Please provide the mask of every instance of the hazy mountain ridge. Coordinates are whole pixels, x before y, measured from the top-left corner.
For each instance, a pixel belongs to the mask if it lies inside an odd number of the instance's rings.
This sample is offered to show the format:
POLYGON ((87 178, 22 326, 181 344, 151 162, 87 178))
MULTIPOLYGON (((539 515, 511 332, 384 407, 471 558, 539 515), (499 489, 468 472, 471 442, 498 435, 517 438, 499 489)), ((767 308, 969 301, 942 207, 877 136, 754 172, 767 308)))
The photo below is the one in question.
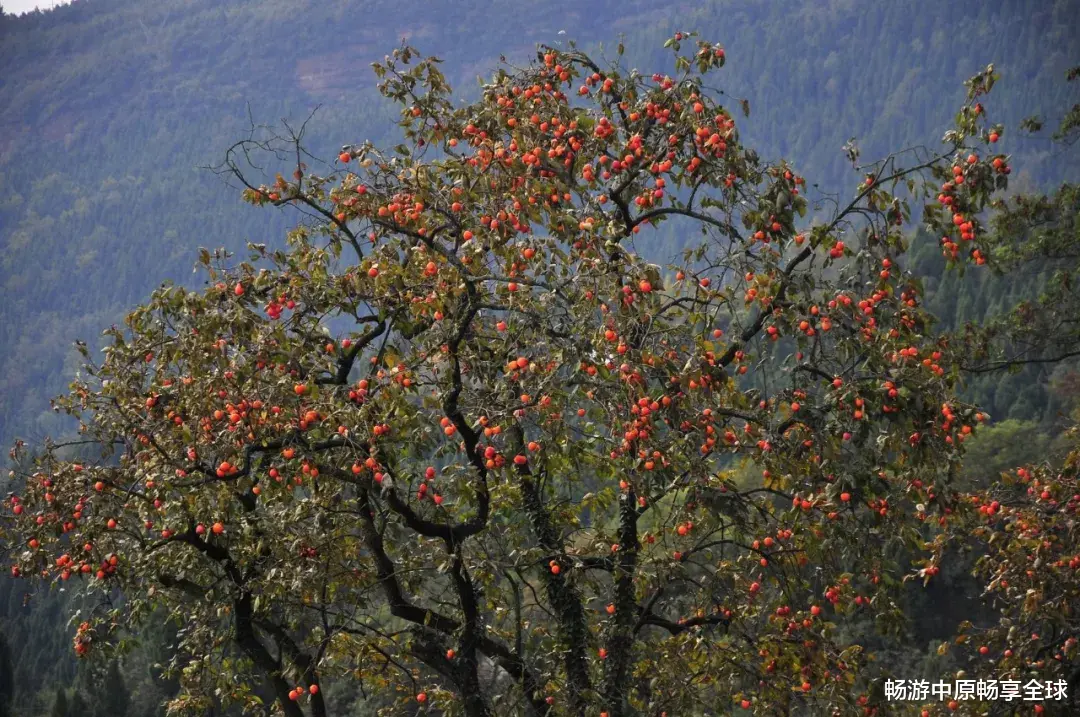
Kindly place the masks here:
MULTIPOLYGON (((344 142, 389 140, 394 111, 378 98, 370 66, 406 37, 426 53, 441 55, 449 79, 467 95, 504 55, 512 62, 528 62, 538 42, 578 41, 611 49, 623 33, 631 67, 668 67, 659 45, 676 29, 696 29, 727 47, 729 63, 714 81, 735 98, 747 97, 752 115, 740 121, 744 138, 767 158, 789 157, 813 181, 845 194, 857 180, 839 149, 850 136, 859 136, 866 160, 899 146, 936 143, 963 96, 962 81, 992 61, 1004 75, 987 106, 993 116, 1011 124, 1032 113, 1053 117, 1069 95, 1063 73, 1080 62, 1080 2, 958 2, 939 7, 911 0, 889 3, 741 0, 661 5, 637 0, 582 2, 568 8, 552 3, 483 2, 263 0, 81 0, 54 10, 0 21, 0 439, 35 438, 62 427, 48 410, 48 397, 62 389, 77 367, 69 347, 75 338, 91 340, 165 279, 190 281, 197 247, 223 245, 238 251, 246 240, 279 242, 293 214, 247 208, 202 165, 213 164, 253 120, 302 119, 321 103, 309 136, 313 152, 328 158, 344 142)), ((58 610, 23 611, 21 592, 5 580, 0 621, 10 638, 20 695, 30 696, 74 675, 68 631, 58 610)), ((1043 139, 1020 138, 1011 126, 1000 146, 1016 155, 1017 181, 1035 184, 1060 178, 1050 168, 1058 150, 1043 139)), ((40 714, 29 700, 20 714, 40 714)))
MULTIPOLYGON (((44 430, 33 418, 64 383, 66 349, 75 335, 88 338, 164 279, 185 279, 197 245, 241 247, 244 240, 279 237, 289 218, 240 206, 235 195, 197 167, 213 163, 247 125, 249 109, 257 123, 302 118, 322 103, 311 137, 312 148, 327 157, 343 142, 384 138, 393 114, 376 95, 370 66, 407 35, 422 51, 443 56, 450 81, 469 93, 504 53, 511 61, 527 62, 537 41, 613 45, 623 33, 632 66, 667 62, 658 47, 673 28, 696 29, 728 46, 730 62, 718 80, 733 97, 748 97, 753 114, 742 123, 744 136, 768 158, 786 156, 827 187, 847 191, 848 176, 840 146, 852 135, 862 138, 865 158, 903 144, 936 142, 962 94, 961 81, 993 59, 1005 75, 999 94, 1036 112, 1061 105, 1063 73, 1077 54, 1069 22, 1080 17, 1080 3, 1068 0, 1032 8, 1025 2, 951 4, 947 10, 909 1, 869 7, 848 2, 788 4, 754 1, 658 6, 638 0, 587 2, 566 11, 546 4, 304 1, 174 0, 152 4, 121 0, 84 0, 52 11, 3 20, 0 37, 0 223, 4 308, 0 437, 9 438, 17 425, 44 430)), ((1026 153, 1019 170, 1039 175, 1047 145, 1035 139, 1005 147, 1026 153)))

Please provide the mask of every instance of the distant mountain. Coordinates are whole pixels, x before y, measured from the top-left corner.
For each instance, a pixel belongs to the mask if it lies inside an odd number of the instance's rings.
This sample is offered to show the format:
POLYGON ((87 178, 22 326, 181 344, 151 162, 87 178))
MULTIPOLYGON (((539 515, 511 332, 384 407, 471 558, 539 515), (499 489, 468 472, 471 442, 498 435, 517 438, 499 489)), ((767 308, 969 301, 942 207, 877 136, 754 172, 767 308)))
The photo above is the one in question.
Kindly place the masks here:
MULTIPOLYGON (((670 63, 659 47, 676 30, 696 30, 727 48, 728 65, 713 80, 733 99, 747 99, 751 116, 741 123, 743 138, 766 158, 788 158, 823 192, 848 193, 858 180, 840 147, 856 136, 867 160, 910 144, 936 145, 963 97, 962 81, 993 61, 1003 78, 986 105, 993 116, 1012 126, 1028 114, 1054 118, 1066 104, 1065 71, 1080 62, 1080 0, 985 0, 858 2, 850 0, 710 0, 702 2, 441 0, 81 0, 50 11, 0 17, 0 441, 67 430, 48 409, 48 398, 61 391, 76 369, 71 342, 95 337, 164 280, 189 281, 198 246, 243 247, 245 241, 280 242, 294 215, 250 207, 203 166, 219 162, 225 149, 254 123, 301 122, 320 106, 309 126, 308 145, 316 155, 331 158, 343 143, 393 140, 394 111, 378 96, 370 67, 405 38, 424 52, 441 56, 449 80, 468 96, 501 59, 523 64, 535 56, 535 44, 575 41, 590 48, 624 41, 630 65, 652 70, 670 63)), ((55 600, 31 615, 21 608, 22 595, 7 582, 0 591, 0 627, 6 624, 22 715, 48 714, 56 685, 74 675, 67 634, 55 600), (44 690, 48 704, 26 699, 44 690)), ((1009 131, 999 146, 1016 155, 1017 183, 1035 185, 1080 176, 1080 164, 1061 162, 1050 142, 1009 131)), ((994 305, 983 282, 978 306, 994 305)))
MULTIPOLYGON (((449 78, 466 92, 505 55, 511 62, 528 62, 538 42, 626 43, 629 58, 644 68, 663 61, 659 45, 676 29, 695 29, 727 46, 730 61, 718 81, 733 98, 748 98, 751 114, 743 133, 765 157, 788 157, 821 186, 845 192, 853 180, 840 148, 849 137, 859 137, 865 157, 911 143, 935 143, 962 95, 961 81, 992 61, 1004 74, 995 102, 1033 114, 1062 106, 1064 70, 1080 58, 1080 3, 1075 0, 929 3, 907 0, 884 3, 808 0, 779 3, 766 0, 657 3, 640 0, 596 0, 572 3, 488 1, 350 0, 82 0, 53 10, 0 21, 0 438, 56 431, 46 399, 63 388, 74 367, 69 343, 78 336, 90 340, 164 279, 184 280, 200 244, 240 248, 246 240, 273 241, 281 236, 290 216, 242 207, 234 193, 200 167, 211 163, 254 121, 301 120, 321 104, 311 127, 310 144, 323 157, 345 142, 386 138, 393 116, 375 92, 371 66, 405 37, 424 52, 444 57, 449 78)), ((1024 155, 1017 165, 1037 179, 1049 172, 1049 144, 1008 136, 1004 148, 1024 155)))

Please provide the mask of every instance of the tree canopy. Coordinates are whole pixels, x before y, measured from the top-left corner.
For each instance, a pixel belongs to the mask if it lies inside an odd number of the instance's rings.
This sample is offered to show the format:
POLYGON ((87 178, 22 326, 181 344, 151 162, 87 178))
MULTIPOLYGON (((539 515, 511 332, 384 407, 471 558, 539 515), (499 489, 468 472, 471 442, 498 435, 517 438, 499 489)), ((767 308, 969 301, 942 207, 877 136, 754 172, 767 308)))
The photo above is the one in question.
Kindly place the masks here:
POLYGON ((103 360, 91 359, 56 407, 78 418, 84 444, 104 447, 100 456, 72 458, 72 442, 12 451, 20 467, 3 519, 14 540, 13 576, 76 583, 107 598, 77 621, 73 647, 80 656, 113 656, 132 627, 167 615, 180 624, 174 667, 181 681, 170 714, 204 714, 220 701, 291 717, 328 715, 326 690, 352 681, 389 715, 420 709, 448 715, 686 715, 724 712, 873 714, 884 702, 883 673, 845 625, 869 617, 883 634, 903 628, 902 596, 912 580, 930 583, 954 550, 984 550, 978 568, 1004 617, 990 630, 963 627, 952 648, 971 658, 971 674, 1077 682, 1077 453, 1063 466, 1034 466, 974 488, 958 479, 967 442, 987 415, 958 396, 962 374, 1075 356, 1076 188, 1066 185, 1047 198, 1008 195, 1010 157, 995 150, 1006 128, 994 120, 992 66, 967 81, 967 97, 939 147, 902 149, 870 163, 848 149, 861 181, 842 203, 814 197, 794 163, 765 161, 741 140, 739 126, 752 108, 712 86, 727 58, 723 46, 680 31, 666 42, 675 70, 648 74, 567 47, 542 47, 531 65, 500 67, 475 101, 457 104, 436 60, 404 45, 375 67, 381 93, 401 106, 402 145, 348 144, 328 163, 307 153, 303 126, 254 131, 230 149, 219 169, 252 204, 295 207, 300 217, 283 250, 252 243, 243 261, 223 250, 203 250, 204 291, 166 285, 110 332, 103 360), (916 220, 941 237, 942 262, 953 271, 1009 270, 1038 259, 1055 280, 1043 299, 978 332, 940 330, 907 259, 916 220), (686 250, 662 265, 645 260, 642 248, 665 222, 689 236, 686 250), (249 173, 266 161, 281 170, 265 184, 249 173))

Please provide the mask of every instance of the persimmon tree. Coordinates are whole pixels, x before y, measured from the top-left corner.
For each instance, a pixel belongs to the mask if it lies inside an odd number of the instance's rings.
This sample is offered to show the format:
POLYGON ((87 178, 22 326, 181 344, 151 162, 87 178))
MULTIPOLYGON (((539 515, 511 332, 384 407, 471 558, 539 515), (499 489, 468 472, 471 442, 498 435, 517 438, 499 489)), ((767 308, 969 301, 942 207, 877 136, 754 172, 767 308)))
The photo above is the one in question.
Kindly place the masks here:
MULTIPOLYGON (((981 579, 986 597, 1001 614, 998 622, 983 626, 968 621, 960 625, 956 638, 939 646, 940 654, 952 651, 976 676, 1000 681, 1011 680, 1026 686, 1031 680, 1065 684, 1067 699, 1024 707, 1036 714, 1051 713, 1069 714, 1076 711, 1080 686, 1080 617, 1080 554, 1076 520, 1080 510, 1080 486, 1077 481, 1080 452, 1076 447, 1077 428, 1068 432, 1072 449, 1062 462, 1018 467, 984 489, 959 495, 955 517, 932 542, 938 558, 955 558, 957 553, 968 552, 975 556, 975 575, 981 579)), ((968 706, 975 713, 1008 714, 1018 706, 987 701, 968 706)))
POLYGON ((348 145, 323 174, 302 146, 303 131, 237 142, 221 167, 253 204, 294 207, 305 215, 280 250, 252 243, 247 261, 204 249, 205 291, 166 285, 110 332, 102 361, 91 360, 57 408, 76 416, 83 439, 103 447, 100 460, 73 460, 55 443, 37 453, 4 510, 13 535, 12 574, 121 596, 80 622, 73 641, 80 656, 111 652, 125 630, 167 612, 178 623, 182 689, 169 714, 203 714, 217 700, 290 717, 331 715, 324 687, 349 679, 384 705, 383 713, 586 715, 873 712, 881 701, 880 672, 837 628, 854 613, 872 613, 883 630, 898 629, 903 577, 930 577, 972 502, 952 485, 965 441, 986 417, 957 398, 957 377, 970 355, 963 340, 936 333, 918 278, 905 269, 913 202, 929 199, 925 220, 942 231, 945 260, 978 266, 994 255, 986 217, 1011 171, 981 100, 994 78, 991 68, 969 81, 969 94, 939 152, 906 150, 860 167, 859 184, 844 203, 810 202, 800 173, 787 161, 767 162, 741 143, 738 126, 750 108, 707 84, 726 61, 722 47, 680 32, 668 42, 674 61, 668 71, 647 75, 568 47, 542 49, 535 64, 500 69, 471 104, 456 104, 435 60, 403 46, 375 68, 383 94, 402 105, 401 146, 348 145), (261 151, 290 164, 292 178, 259 185, 244 161, 261 151), (692 237, 676 257, 660 241, 673 234, 692 237))
MULTIPOLYGON (((1018 467, 1000 476, 990 476, 958 494, 950 516, 926 545, 932 556, 914 577, 922 576, 947 559, 973 561, 974 573, 983 586, 982 598, 1000 613, 998 621, 990 624, 962 623, 954 640, 940 644, 939 653, 950 652, 976 676, 995 680, 1061 682, 1067 686, 1067 700, 1030 706, 986 701, 964 705, 975 714, 1014 714, 1021 709, 1039 713, 1073 714, 1080 706, 1080 556, 1077 517, 1080 512, 1080 432, 1076 424, 1080 417, 1074 409, 1062 439, 1068 450, 1064 456, 1048 456, 1040 463, 1018 467)), ((989 321, 963 327, 947 339, 967 355, 958 358, 957 368, 966 375, 1013 369, 1028 364, 1056 363, 1080 356, 1076 319, 1078 310, 1077 273, 1080 268, 1080 247, 1078 186, 1066 182, 1048 194, 1025 193, 992 199, 990 219, 981 247, 980 259, 996 272, 1040 279, 1041 291, 989 321)), ((1078 134, 1076 105, 1063 118, 1053 138, 1070 145, 1078 134)), ((944 183, 938 205, 948 205, 957 185, 955 180, 944 183)), ((1079 67, 1067 73, 1069 82, 1080 78, 1079 67)), ((958 248, 942 241, 948 257, 958 248)), ((931 212, 931 224, 946 218, 931 212)))

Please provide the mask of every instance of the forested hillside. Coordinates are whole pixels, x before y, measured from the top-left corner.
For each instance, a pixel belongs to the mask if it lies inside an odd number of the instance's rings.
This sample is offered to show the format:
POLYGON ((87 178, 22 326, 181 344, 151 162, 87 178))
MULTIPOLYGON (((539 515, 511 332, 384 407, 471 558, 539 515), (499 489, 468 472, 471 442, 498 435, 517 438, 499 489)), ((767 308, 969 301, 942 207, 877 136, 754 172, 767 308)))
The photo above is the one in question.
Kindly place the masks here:
MULTIPOLYGON (((764 156, 790 156, 823 192, 846 191, 855 178, 840 147, 856 137, 866 159, 892 148, 937 142, 952 110, 942 97, 961 97, 963 80, 992 61, 1001 73, 1000 102, 1009 112, 1054 117, 1065 104, 1064 72, 1075 61, 1080 4, 1074 1, 928 4, 914 0, 887 3, 727 1, 662 4, 630 0, 572 4, 493 2, 293 2, 83 0, 48 12, 4 19, 0 31, 0 239, 4 248, 0 346, 0 437, 41 436, 51 424, 47 401, 71 377, 71 337, 90 339, 163 279, 185 280, 199 246, 241 247, 247 240, 278 241, 289 218, 242 208, 233 192, 201 167, 218 163, 225 149, 255 123, 274 124, 282 117, 298 123, 321 106, 309 128, 308 145, 320 158, 332 158, 340 144, 387 139, 388 109, 375 92, 370 66, 406 37, 423 51, 443 57, 452 84, 469 93, 482 69, 494 66, 501 54, 519 62, 533 55, 536 43, 574 39, 587 48, 622 34, 634 62, 657 62, 657 40, 684 26, 723 40, 733 59, 717 82, 734 98, 747 98, 752 113, 744 133, 764 156)), ((1003 144, 1032 183, 1055 180, 1067 168, 1044 137, 1009 136, 1003 144)))
MULTIPOLYGON (((746 100, 750 115, 741 121, 743 141, 766 157, 790 157, 811 186, 807 196, 821 208, 862 180, 841 148, 855 137, 865 160, 910 145, 936 146, 965 92, 961 82, 992 62, 1002 78, 994 92, 995 118, 1015 128, 1024 117, 1040 115, 1050 127, 1076 96, 1062 79, 1080 60, 1080 3, 1076 0, 929 3, 913 0, 866 4, 847 0, 720 0, 659 4, 642 0, 606 0, 572 3, 490 1, 348 0, 82 0, 50 11, 0 21, 0 440, 35 439, 71 430, 49 408, 49 399, 72 379, 77 363, 72 341, 91 342, 163 281, 190 282, 199 246, 241 249, 248 240, 279 245, 297 217, 288 211, 257 210, 239 203, 239 193, 208 170, 253 124, 301 123, 312 114, 304 144, 330 165, 344 143, 392 143, 396 111, 377 93, 371 67, 404 39, 442 59, 449 82, 472 98, 478 78, 502 58, 519 65, 535 56, 536 44, 574 41, 591 50, 622 37, 631 65, 654 68, 671 61, 657 50, 676 29, 693 29, 724 44, 731 61, 711 79, 732 101, 746 100)), ((158 679, 170 637, 164 626, 120 666, 114 663, 96 678, 75 669, 64 594, 24 596, 22 584, 3 577, 0 585, 0 693, 13 692, 16 717, 144 717, 161 714, 158 704, 176 685, 158 679), (5 664, 13 665, 13 681, 5 682, 5 664)), ((1047 365, 970 380, 968 392, 995 420, 989 434, 974 441, 975 473, 1007 468, 1052 449, 1061 417, 1078 402, 1077 381, 1067 369, 1047 365)), ((943 276, 936 239, 923 236, 920 261, 929 275, 930 310, 949 328, 978 320, 1039 289, 1037 277, 943 276)), ((1040 187, 1080 176, 1080 168, 1042 133, 1009 132, 999 143, 1018 169, 1013 187, 1040 187)), ((921 634, 905 660, 916 660, 930 638, 921 634)), ((340 704, 362 703, 359 695, 338 695, 340 704)), ((668 232, 671 249, 685 239, 668 232)))

